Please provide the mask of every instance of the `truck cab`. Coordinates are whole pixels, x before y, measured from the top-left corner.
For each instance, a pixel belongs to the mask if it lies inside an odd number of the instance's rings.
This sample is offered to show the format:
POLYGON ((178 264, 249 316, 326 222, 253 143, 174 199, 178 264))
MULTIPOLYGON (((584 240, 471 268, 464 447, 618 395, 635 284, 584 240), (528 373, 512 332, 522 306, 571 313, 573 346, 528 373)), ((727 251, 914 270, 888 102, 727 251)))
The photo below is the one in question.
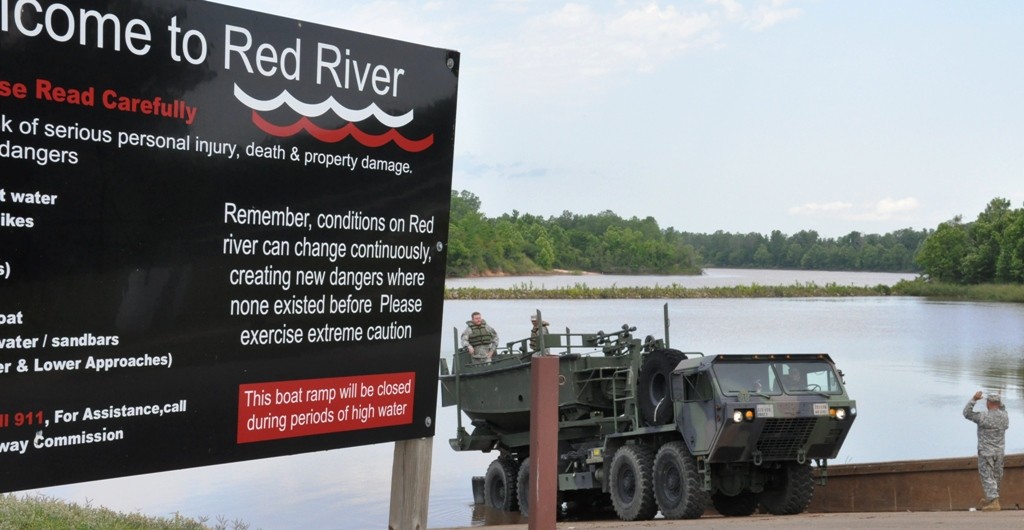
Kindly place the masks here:
MULTIPOLYGON (((847 396, 840 372, 828 354, 760 354, 756 355, 715 355, 689 358, 681 361, 671 375, 675 423, 690 453, 695 457, 705 490, 710 492, 717 508, 722 504, 742 504, 741 512, 756 506, 757 497, 780 488, 787 477, 802 483, 798 489, 807 490, 777 509, 781 513, 798 513, 806 507, 813 489, 809 465, 813 460, 818 463, 820 477, 824 477, 828 459, 836 457, 857 414, 856 403, 847 396), (750 498, 741 503, 736 497, 750 498)), ((761 501, 774 514, 773 505, 761 501)))

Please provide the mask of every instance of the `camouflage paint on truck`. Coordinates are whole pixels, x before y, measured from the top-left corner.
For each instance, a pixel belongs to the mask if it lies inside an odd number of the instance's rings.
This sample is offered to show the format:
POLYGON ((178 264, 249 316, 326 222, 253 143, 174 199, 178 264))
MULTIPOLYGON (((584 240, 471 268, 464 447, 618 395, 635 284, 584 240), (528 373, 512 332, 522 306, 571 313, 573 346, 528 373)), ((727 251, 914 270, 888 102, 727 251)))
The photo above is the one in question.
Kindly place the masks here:
MULTIPOLYGON (((827 474, 827 460, 836 458, 856 416, 856 403, 847 395, 841 374, 828 354, 711 355, 681 352, 648 335, 643 341, 631 335, 635 329, 625 324, 615 333, 543 334, 540 346, 560 358, 558 490, 568 510, 591 511, 612 509, 624 521, 651 519, 659 512, 669 519, 701 517, 709 502, 724 516, 746 516, 761 506, 770 513, 782 515, 804 512, 815 489, 811 463, 815 464, 823 481, 827 474)), ((464 353, 456 353, 450 373, 446 362, 441 366, 442 405, 458 405, 460 426, 450 443, 455 450, 497 451, 500 455, 489 465, 484 481, 484 501, 494 509, 529 511, 527 499, 516 492, 526 491, 529 479, 529 364, 532 353, 528 338, 508 344, 489 364, 472 363, 464 353), (470 418, 472 433, 462 426, 461 412, 470 418)))

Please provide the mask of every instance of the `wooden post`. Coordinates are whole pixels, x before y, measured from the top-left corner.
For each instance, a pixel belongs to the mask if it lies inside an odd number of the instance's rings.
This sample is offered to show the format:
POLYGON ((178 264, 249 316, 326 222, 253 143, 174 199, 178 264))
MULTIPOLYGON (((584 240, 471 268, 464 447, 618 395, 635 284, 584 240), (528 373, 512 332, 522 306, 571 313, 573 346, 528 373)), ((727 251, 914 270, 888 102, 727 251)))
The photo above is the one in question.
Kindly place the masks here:
POLYGON ((389 522, 388 530, 427 530, 430 477, 432 458, 432 447, 433 437, 408 440, 396 441, 393 460, 389 522))
MULTIPOLYGON (((556 526, 557 507, 556 502, 557 498, 559 375, 560 356, 538 353, 531 357, 531 396, 529 493, 527 497, 529 509, 528 521, 530 530, 554 530, 556 526)), ((544 351, 542 341, 540 352, 544 351)))

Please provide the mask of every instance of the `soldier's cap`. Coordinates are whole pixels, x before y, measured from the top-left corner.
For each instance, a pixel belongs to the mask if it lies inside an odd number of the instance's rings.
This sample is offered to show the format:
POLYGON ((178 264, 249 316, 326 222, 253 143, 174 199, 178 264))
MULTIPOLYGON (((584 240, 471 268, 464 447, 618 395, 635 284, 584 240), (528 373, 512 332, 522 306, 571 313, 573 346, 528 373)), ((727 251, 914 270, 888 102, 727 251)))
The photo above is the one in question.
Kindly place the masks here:
POLYGON ((535 321, 537 320, 537 316, 534 312, 533 314, 530 314, 530 319, 531 321, 535 321))
POLYGON ((1001 397, 999 393, 989 393, 986 397, 987 401, 999 403, 1001 402, 1001 397))

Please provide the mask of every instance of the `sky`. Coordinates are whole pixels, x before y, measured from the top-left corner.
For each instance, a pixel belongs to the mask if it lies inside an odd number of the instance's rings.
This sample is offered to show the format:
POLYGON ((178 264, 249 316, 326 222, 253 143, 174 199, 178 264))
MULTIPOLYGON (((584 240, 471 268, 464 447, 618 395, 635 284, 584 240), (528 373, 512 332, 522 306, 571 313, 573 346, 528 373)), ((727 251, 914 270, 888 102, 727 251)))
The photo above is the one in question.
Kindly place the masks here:
POLYGON ((220 0, 223 4, 461 52, 453 189, 474 193, 489 218, 516 211, 545 217, 611 211, 623 217, 655 218, 661 227, 690 232, 785 233, 814 229, 824 238, 853 233, 882 234, 901 229, 933 229, 956 216, 973 221, 993 198, 1009 199, 1013 208, 1024 207, 1024 30, 1024 1, 866 0, 543 1, 539 0, 454 1, 220 0))

